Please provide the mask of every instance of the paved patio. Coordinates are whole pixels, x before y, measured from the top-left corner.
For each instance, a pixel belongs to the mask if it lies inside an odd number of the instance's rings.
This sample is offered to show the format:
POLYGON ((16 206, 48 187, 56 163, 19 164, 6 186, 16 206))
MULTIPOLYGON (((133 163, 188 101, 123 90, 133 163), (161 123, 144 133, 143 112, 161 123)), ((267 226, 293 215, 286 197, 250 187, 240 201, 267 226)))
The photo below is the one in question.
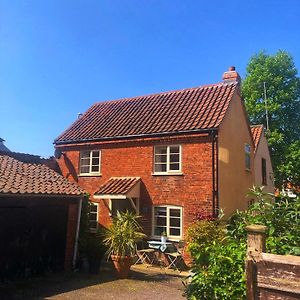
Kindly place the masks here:
POLYGON ((188 275, 187 272, 180 272, 157 267, 147 267, 143 265, 132 266, 132 270, 129 279, 118 279, 110 262, 105 262, 99 275, 94 275, 78 273, 60 274, 53 274, 46 277, 20 281, 7 284, 0 284, 0 299, 62 299, 120 299, 124 300, 151 299, 170 299, 174 300, 186 298, 183 296, 184 286, 181 281, 188 275))

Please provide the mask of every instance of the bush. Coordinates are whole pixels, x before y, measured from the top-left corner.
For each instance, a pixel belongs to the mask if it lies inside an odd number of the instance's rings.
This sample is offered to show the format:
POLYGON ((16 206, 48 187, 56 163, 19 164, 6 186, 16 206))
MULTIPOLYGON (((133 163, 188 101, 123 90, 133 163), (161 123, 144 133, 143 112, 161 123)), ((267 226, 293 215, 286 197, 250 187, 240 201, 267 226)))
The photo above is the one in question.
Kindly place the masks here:
POLYGON ((196 261, 199 254, 203 252, 206 248, 214 242, 218 243, 225 237, 225 233, 222 227, 218 225, 217 221, 199 220, 201 221, 197 221, 190 226, 187 231, 187 249, 196 261))
POLYGON ((223 243, 213 242, 210 246, 206 247, 204 252, 198 256, 197 262, 193 270, 194 274, 192 278, 191 284, 187 286, 186 293, 187 297, 192 300, 196 299, 207 300, 219 299, 224 300, 231 300, 244 299, 246 291, 245 284, 244 263, 246 252, 246 244, 244 243, 240 244, 232 239, 227 239, 222 242, 223 243))
POLYGON ((227 227, 229 236, 238 240, 246 240, 245 226, 252 224, 258 224, 267 226, 268 229, 266 243, 267 252, 275 254, 281 254, 300 255, 300 204, 299 196, 293 199, 280 195, 274 200, 270 199, 270 195, 263 193, 263 189, 258 187, 251 190, 251 194, 255 196, 259 200, 249 207, 248 211, 244 212, 238 212, 233 215, 227 227))
POLYGON ((285 254, 300 255, 300 204, 299 197, 292 199, 281 196, 275 199, 272 195, 263 193, 263 188, 253 188, 251 194, 255 196, 258 200, 245 212, 238 212, 233 215, 226 227, 226 233, 224 233, 223 228, 217 225, 216 221, 198 221, 188 229, 187 249, 189 250, 194 261, 193 275, 191 281, 186 290, 187 297, 192 300, 199 299, 208 300, 221 299, 231 299, 236 300, 245 299, 246 290, 244 269, 246 252, 246 237, 245 226, 252 224, 266 225, 268 229, 266 242, 267 252, 278 254, 285 254))

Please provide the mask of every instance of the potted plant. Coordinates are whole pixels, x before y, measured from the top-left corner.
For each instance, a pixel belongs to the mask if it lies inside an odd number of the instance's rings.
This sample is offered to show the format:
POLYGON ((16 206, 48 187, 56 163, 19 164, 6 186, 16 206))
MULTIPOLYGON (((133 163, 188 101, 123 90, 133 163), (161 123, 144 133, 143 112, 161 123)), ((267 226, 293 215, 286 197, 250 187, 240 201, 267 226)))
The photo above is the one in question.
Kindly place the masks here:
POLYGON ((166 243, 167 239, 167 235, 166 231, 163 231, 161 234, 161 243, 166 243))
POLYGON ((89 273, 94 274, 98 274, 100 269, 101 262, 105 254, 106 248, 105 248, 99 235, 94 233, 90 233, 87 237, 86 251, 87 259, 88 259, 89 273))
POLYGON ((142 233, 142 229, 138 221, 140 217, 133 213, 127 211, 125 212, 117 212, 117 216, 113 220, 113 222, 111 226, 105 230, 103 243, 108 247, 107 254, 111 257, 118 274, 119 278, 127 278, 130 268, 132 264, 132 257, 135 255, 137 242, 144 238, 146 234, 142 233))

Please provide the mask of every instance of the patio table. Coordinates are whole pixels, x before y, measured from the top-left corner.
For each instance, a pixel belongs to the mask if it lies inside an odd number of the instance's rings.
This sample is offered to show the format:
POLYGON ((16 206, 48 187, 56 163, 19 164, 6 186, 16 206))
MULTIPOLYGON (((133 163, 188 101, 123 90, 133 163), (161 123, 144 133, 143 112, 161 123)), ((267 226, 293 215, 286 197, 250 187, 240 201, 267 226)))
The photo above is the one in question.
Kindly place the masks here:
POLYGON ((172 245, 172 243, 170 242, 163 242, 154 240, 151 240, 147 241, 149 245, 149 248, 151 248, 161 251, 162 253, 166 250, 168 245, 172 245))

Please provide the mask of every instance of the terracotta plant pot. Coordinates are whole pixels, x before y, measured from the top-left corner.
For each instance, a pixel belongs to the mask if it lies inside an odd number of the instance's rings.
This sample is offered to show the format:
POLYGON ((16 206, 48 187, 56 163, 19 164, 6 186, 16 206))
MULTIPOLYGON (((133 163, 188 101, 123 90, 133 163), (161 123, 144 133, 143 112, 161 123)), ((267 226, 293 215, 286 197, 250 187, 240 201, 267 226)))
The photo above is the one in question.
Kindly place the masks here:
POLYGON ((128 256, 122 257, 114 255, 111 255, 111 257, 117 272, 119 278, 124 279, 124 278, 128 278, 128 276, 132 263, 132 257, 128 256))

